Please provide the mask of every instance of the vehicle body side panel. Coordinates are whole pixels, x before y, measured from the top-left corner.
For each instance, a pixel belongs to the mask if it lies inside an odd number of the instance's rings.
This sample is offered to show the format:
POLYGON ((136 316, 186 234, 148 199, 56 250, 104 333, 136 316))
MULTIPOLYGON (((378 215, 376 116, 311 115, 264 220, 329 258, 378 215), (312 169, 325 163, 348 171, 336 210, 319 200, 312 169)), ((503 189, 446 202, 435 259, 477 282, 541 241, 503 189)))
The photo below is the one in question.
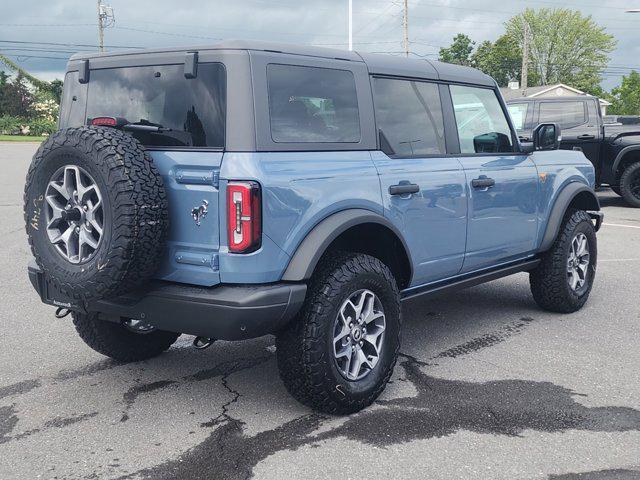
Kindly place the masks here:
POLYGON ((518 154, 496 154, 498 155, 466 156, 460 158, 466 174, 466 188, 469 193, 469 216, 467 234, 467 246, 463 269, 463 273, 493 266, 502 262, 531 255, 535 248, 535 237, 539 221, 537 216, 538 206, 536 200, 539 195, 537 170, 529 155, 518 154), (487 189, 478 189, 471 186, 472 180, 485 177, 495 179, 495 185, 487 189))
POLYGON ((391 158, 382 152, 377 151, 371 153, 380 175, 385 216, 402 232, 413 262, 413 277, 410 287, 456 275, 461 269, 465 251, 467 220, 467 193, 465 189, 465 176, 461 164, 455 157, 401 158, 391 158), (416 194, 391 196, 388 192, 389 185, 396 185, 403 182, 416 183, 421 190, 416 194))
POLYGON ((286 152, 226 153, 221 172, 221 190, 225 189, 226 181, 238 179, 258 181, 262 187, 263 247, 250 255, 236 255, 228 253, 226 235, 226 209, 224 195, 221 196, 220 224, 221 240, 220 269, 222 283, 249 283, 272 282, 280 280, 292 255, 309 232, 324 219, 334 213, 344 210, 357 208, 383 215, 383 210, 378 176, 368 151, 333 152, 286 152))
POLYGON ((539 248, 545 233, 552 209, 561 191, 569 184, 573 182, 578 182, 592 188, 595 184, 595 170, 593 166, 581 152, 558 150, 556 151, 543 151, 534 153, 531 157, 537 168, 540 179, 540 190, 538 210, 539 219, 535 245, 537 250, 539 248))

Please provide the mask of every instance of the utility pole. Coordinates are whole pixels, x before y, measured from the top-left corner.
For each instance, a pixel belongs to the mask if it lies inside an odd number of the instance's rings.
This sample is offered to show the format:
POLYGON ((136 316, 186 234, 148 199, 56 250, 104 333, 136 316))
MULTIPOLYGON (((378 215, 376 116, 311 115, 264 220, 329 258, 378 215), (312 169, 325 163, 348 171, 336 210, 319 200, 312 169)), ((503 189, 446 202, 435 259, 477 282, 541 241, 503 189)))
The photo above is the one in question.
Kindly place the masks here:
POLYGON ((403 19, 403 47, 406 57, 410 56, 409 55, 409 50, 408 27, 408 0, 404 0, 403 19))
POLYGON ((102 0, 97 0, 98 25, 99 43, 99 51, 104 53, 104 29, 111 26, 115 23, 113 8, 110 6, 102 4, 102 0))
POLYGON ((353 0, 348 0, 348 47, 349 51, 353 51, 353 0))
POLYGON ((528 61, 529 53, 529 35, 530 35, 528 22, 525 19, 524 24, 523 54, 522 57, 521 84, 522 96, 526 96, 526 92, 528 85, 528 69, 529 59, 528 61))

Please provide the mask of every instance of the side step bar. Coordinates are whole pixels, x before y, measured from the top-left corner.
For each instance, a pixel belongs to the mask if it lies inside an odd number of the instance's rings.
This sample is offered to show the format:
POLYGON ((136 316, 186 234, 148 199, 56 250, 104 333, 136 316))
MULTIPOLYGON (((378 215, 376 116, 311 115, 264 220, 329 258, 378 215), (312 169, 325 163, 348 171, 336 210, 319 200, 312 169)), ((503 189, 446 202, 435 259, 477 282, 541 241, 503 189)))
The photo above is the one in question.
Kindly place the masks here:
POLYGON ((498 268, 461 276, 449 281, 439 282, 417 287, 406 289, 401 292, 401 298, 402 302, 418 299, 422 300, 452 291, 474 286, 504 277, 515 273, 532 270, 541 262, 537 258, 498 268))

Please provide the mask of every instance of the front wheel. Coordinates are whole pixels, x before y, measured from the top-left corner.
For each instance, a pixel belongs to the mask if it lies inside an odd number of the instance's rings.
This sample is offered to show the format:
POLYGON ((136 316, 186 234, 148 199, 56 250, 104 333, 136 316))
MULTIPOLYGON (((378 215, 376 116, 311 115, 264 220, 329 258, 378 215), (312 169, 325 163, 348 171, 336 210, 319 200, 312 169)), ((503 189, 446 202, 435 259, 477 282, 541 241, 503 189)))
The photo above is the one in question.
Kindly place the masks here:
POLYGON ((312 279, 305 304, 297 318, 277 336, 276 344, 279 371, 286 388, 300 402, 318 411, 335 414, 345 414, 358 411, 372 403, 384 389, 392 373, 398 355, 401 318, 398 288, 389 268, 378 259, 364 254, 338 253, 326 258, 312 279))
POLYGON ((640 208, 640 162, 638 162, 626 167, 620 179, 620 189, 622 196, 627 203, 634 207, 640 208))
POLYGON ((591 291, 596 272, 597 254, 597 241, 595 229, 587 212, 574 210, 566 215, 557 238, 549 251, 545 252, 542 256, 541 262, 536 269, 530 272, 530 284, 534 299, 540 307, 546 310, 562 313, 570 313, 581 309, 586 302, 591 291))

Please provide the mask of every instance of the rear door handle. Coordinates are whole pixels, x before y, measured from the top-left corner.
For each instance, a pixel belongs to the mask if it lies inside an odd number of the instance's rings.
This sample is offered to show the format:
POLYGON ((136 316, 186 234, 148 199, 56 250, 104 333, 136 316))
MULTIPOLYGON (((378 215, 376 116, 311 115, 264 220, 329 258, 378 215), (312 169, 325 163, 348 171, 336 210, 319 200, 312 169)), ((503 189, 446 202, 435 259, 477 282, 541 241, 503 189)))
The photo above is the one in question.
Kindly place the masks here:
POLYGON ((403 183, 395 185, 391 185, 388 190, 390 195, 402 195, 418 193, 420 189, 419 185, 415 184, 407 183, 403 183))
POLYGON ((473 179, 471 183, 471 184, 473 188, 489 188, 494 186, 495 184, 495 180, 491 178, 485 177, 479 177, 481 178, 473 179))
POLYGON ((584 134, 577 137, 580 140, 590 140, 595 139, 595 135, 588 134, 584 134))

